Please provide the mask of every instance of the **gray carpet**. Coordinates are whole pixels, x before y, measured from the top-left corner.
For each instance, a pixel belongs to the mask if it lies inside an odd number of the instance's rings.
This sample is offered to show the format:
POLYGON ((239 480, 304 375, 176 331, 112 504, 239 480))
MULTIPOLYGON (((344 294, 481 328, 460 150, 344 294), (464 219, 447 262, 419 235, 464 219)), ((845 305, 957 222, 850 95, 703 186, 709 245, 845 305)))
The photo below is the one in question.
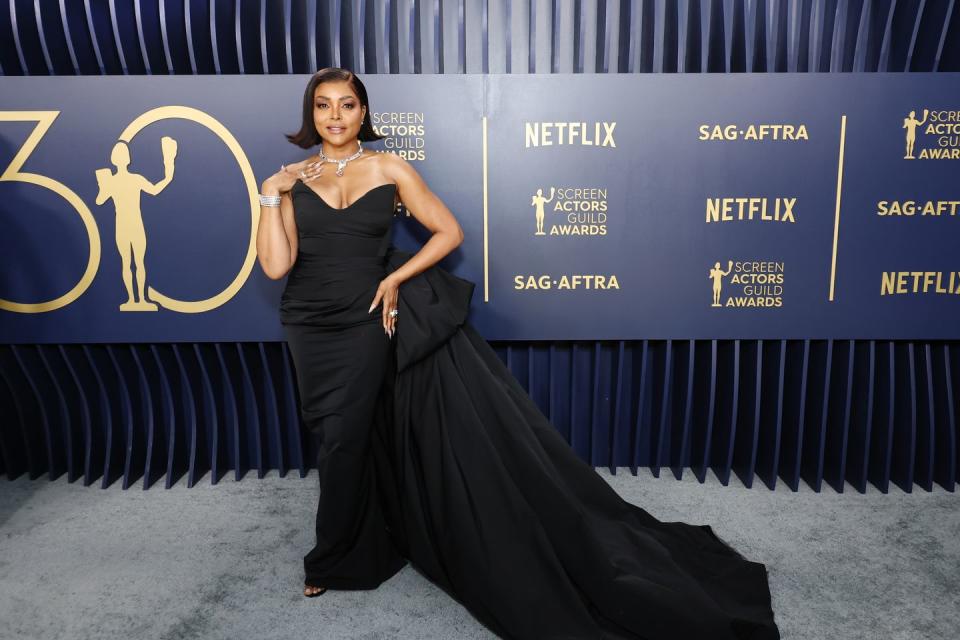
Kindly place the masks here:
MULTIPOLYGON (((239 483, 225 478, 219 485, 143 490, 140 484, 124 492, 118 483, 106 490, 58 481, 19 479, 4 483, 0 495, 0 638, 302 638, 358 638, 450 639, 495 638, 464 609, 409 566, 375 591, 331 592, 313 600, 302 597, 302 556, 311 545, 317 478, 314 470, 307 478, 250 475, 239 483)), ((645 469, 636 477, 621 469, 616 476, 597 470, 625 499, 642 506, 660 519, 712 524, 718 534, 751 558, 768 564, 775 612, 784 639, 900 640, 960 638, 960 497, 942 490, 905 494, 894 487, 887 496, 872 488, 863 496, 848 486, 845 492, 756 488, 747 490, 734 478, 726 488, 711 475, 703 486, 690 475, 678 482, 669 473, 657 480, 645 469)))

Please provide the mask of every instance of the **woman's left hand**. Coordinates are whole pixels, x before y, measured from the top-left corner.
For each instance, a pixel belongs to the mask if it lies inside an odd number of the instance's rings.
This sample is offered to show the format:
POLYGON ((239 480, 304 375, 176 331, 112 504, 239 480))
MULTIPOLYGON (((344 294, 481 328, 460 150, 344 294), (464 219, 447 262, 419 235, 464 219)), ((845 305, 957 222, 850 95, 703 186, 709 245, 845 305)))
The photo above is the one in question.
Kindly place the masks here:
POLYGON ((395 332, 395 328, 397 317, 389 315, 390 311, 397 308, 398 304, 398 290, 399 284, 388 276, 381 281, 368 313, 372 311, 381 302, 383 303, 381 311, 384 329, 386 334, 392 338, 395 332))

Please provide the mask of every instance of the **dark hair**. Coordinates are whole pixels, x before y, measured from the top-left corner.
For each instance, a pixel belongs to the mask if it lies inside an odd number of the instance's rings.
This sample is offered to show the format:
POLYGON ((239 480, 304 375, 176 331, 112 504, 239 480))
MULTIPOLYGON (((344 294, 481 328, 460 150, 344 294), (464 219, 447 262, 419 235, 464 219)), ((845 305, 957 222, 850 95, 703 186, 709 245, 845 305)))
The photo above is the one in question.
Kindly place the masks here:
POLYGON ((284 134, 288 141, 302 148, 307 149, 322 143, 322 139, 316 129, 313 119, 313 109, 315 88, 321 83, 331 81, 347 81, 366 110, 357 139, 363 142, 374 141, 388 137, 376 133, 372 126, 367 93, 364 84, 354 73, 347 69, 332 67, 327 67, 316 72, 310 79, 304 92, 302 112, 302 124, 300 130, 295 134, 284 134))

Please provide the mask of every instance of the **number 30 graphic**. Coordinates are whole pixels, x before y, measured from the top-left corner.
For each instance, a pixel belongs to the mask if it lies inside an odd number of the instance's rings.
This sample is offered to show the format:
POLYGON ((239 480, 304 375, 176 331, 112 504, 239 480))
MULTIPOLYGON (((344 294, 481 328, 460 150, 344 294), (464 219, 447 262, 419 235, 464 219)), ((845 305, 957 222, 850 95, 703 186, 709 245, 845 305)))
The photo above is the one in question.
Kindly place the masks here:
MULTIPOLYGON (((0 122, 37 122, 36 126, 8 166, 0 176, 0 182, 11 181, 32 184, 52 191, 64 199, 79 215, 84 225, 89 245, 89 258, 82 274, 70 290, 56 298, 38 302, 17 302, 0 298, 0 309, 22 313, 37 313, 56 310, 72 303, 84 293, 93 281, 98 271, 102 251, 100 234, 94 218, 86 203, 73 191, 65 185, 49 177, 20 171, 26 161, 50 128, 60 111, 0 111, 0 122)), ((256 232, 259 220, 260 208, 256 195, 258 191, 252 168, 241 146, 227 128, 211 116, 194 108, 182 106, 165 106, 148 111, 131 122, 118 137, 119 141, 130 143, 139 132, 149 125, 168 119, 184 119, 204 126, 217 136, 232 153, 241 171, 246 188, 250 207, 251 230, 246 255, 237 275, 222 291, 204 300, 184 301, 167 296, 152 287, 147 288, 151 300, 170 310, 185 313, 200 313, 219 307, 231 299, 242 287, 251 272, 256 259, 256 232)))

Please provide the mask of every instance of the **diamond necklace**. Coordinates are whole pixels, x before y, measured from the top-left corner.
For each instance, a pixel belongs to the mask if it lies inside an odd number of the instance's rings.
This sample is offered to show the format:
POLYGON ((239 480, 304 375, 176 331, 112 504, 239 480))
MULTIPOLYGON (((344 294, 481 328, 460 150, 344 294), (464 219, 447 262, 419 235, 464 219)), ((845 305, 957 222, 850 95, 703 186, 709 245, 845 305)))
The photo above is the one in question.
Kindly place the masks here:
POLYGON ((322 150, 322 145, 318 153, 320 159, 326 162, 337 163, 338 165, 336 172, 337 177, 342 177, 344 169, 347 163, 355 159, 361 155, 363 151, 362 146, 358 138, 357 143, 359 148, 356 153, 349 157, 341 159, 331 159, 325 156, 322 150))

